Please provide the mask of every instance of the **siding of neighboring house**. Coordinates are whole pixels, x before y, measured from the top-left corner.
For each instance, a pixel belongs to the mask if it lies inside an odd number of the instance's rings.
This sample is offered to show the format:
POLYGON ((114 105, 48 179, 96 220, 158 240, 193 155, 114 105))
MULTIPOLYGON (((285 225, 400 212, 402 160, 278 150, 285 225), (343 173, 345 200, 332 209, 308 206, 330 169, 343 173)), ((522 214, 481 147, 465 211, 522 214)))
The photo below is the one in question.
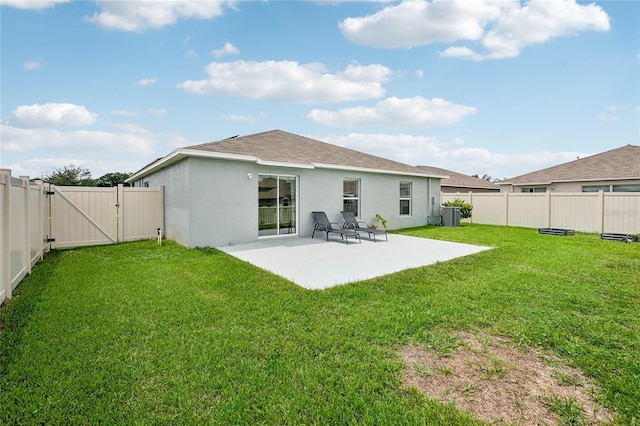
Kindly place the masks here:
POLYGON ((442 187, 442 192, 447 194, 458 193, 466 193, 470 192, 479 193, 493 193, 500 192, 500 188, 497 187, 492 189, 486 188, 461 187, 446 186, 444 181, 442 187))
POLYGON ((516 185, 506 185, 502 187, 500 192, 522 192, 522 188, 545 188, 545 192, 553 191, 554 192, 583 192, 583 186, 599 186, 622 185, 640 185, 640 179, 630 180, 609 180, 587 181, 561 182, 554 182, 550 184, 527 184, 518 186, 516 185))
POLYGON ((150 186, 165 185, 165 235, 181 244, 191 247, 204 246, 214 247, 254 242, 258 239, 258 174, 294 175, 298 177, 298 232, 300 236, 311 236, 313 228, 311 211, 325 211, 332 221, 343 222, 340 212, 343 208, 343 179, 348 178, 360 179, 360 219, 371 223, 376 213, 380 213, 387 221, 390 229, 418 226, 430 223, 439 223, 440 189, 440 179, 426 177, 319 168, 311 169, 280 166, 266 166, 251 162, 204 158, 189 157, 153 173, 138 181, 137 186, 148 181, 150 186), (399 215, 399 186, 401 181, 412 183, 412 215, 404 216, 399 215))
POLYGON ((500 188, 493 182, 445 169, 429 166, 415 166, 418 170, 424 173, 440 175, 449 177, 441 179, 441 191, 444 193, 466 193, 470 192, 479 193, 485 193, 500 192, 500 188))
POLYGON ((640 183, 640 146, 634 145, 627 145, 622 147, 572 161, 505 180, 498 183, 502 192, 512 193, 525 192, 582 192, 584 186, 609 185, 628 185, 640 183))

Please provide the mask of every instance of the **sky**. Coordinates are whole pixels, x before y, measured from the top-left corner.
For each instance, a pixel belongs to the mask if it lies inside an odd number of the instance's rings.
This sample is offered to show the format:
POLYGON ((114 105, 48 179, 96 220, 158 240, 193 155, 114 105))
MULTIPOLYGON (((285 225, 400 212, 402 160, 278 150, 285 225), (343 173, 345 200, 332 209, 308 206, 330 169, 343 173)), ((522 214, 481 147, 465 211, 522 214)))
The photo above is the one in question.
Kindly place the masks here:
POLYGON ((629 144, 640 145, 640 1, 510 0, 296 1, 134 1, 0 0, 1 40, 0 167, 11 169, 14 176, 43 177, 69 164, 89 169, 95 179, 109 172, 133 172, 180 147, 278 129, 413 165, 426 165, 498 179, 509 178, 629 144))

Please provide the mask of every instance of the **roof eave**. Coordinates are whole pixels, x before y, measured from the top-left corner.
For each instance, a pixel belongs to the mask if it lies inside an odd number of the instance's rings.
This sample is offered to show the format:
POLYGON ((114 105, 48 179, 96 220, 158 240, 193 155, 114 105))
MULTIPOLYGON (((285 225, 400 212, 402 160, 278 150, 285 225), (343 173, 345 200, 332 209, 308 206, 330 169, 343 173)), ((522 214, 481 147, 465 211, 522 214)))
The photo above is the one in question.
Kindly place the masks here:
POLYGON ((126 180, 126 182, 132 182, 139 179, 188 157, 210 158, 221 159, 225 159, 248 162, 258 162, 258 158, 254 156, 243 155, 199 150, 181 148, 176 150, 175 150, 166 156, 135 173, 126 180))
POLYGON ((550 185, 554 183, 588 182, 607 181, 632 180, 640 179, 640 176, 636 177, 610 177, 588 178, 583 178, 561 179, 544 182, 508 182, 510 181, 498 182, 495 184, 500 185, 511 185, 515 186, 534 185, 550 185))
POLYGON ((433 174, 427 174, 418 172, 391 170, 370 168, 341 165, 322 163, 315 163, 314 161, 313 165, 318 168, 341 170, 360 172, 397 175, 412 176, 435 178, 442 179, 447 177, 433 174))
POLYGON ((263 160, 255 156, 234 154, 218 152, 189 149, 182 148, 176 150, 159 160, 151 164, 129 177, 125 182, 133 182, 175 163, 185 158, 191 157, 221 159, 249 162, 254 162, 260 165, 267 166, 307 169, 321 168, 328 169, 335 169, 351 171, 376 173, 396 175, 404 175, 444 179, 448 177, 434 174, 427 174, 418 172, 390 170, 358 167, 321 163, 314 163, 310 164, 263 160))

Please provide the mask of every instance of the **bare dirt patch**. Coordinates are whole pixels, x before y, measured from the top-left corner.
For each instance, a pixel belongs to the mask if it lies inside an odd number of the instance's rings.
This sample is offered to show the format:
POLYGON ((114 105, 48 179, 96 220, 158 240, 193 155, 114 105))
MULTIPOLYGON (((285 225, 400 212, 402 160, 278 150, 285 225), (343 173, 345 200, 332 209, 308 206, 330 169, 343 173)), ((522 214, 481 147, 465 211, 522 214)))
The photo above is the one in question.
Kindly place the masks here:
POLYGON ((468 333, 457 333, 460 345, 451 353, 441 357, 435 351, 412 345, 401 348, 401 355, 407 366, 405 378, 407 386, 414 386, 428 396, 446 402, 454 402, 458 407, 471 412, 481 419, 496 424, 538 425, 543 424, 607 424, 613 417, 613 413, 597 404, 594 400, 597 390, 580 371, 563 365, 558 359, 540 353, 531 349, 523 350, 504 338, 483 336, 477 337, 468 333))

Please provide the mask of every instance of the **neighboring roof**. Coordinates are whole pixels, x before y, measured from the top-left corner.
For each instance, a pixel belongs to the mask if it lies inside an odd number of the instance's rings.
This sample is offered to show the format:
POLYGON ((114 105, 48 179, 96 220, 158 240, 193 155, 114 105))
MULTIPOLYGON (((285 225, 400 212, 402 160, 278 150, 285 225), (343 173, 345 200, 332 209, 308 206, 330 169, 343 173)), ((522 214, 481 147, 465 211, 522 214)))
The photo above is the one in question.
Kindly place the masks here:
POLYGON ((556 182, 589 181, 635 179, 640 179, 640 146, 634 145, 627 145, 622 147, 548 168, 501 181, 498 185, 550 184, 556 182))
POLYGON ((234 137, 215 142, 194 145, 179 149, 140 170, 130 177, 129 181, 138 179, 170 164, 190 156, 226 159, 253 162, 260 164, 301 168, 328 168, 433 177, 440 178, 445 176, 424 172, 412 166, 319 141, 313 139, 279 130, 274 130, 246 136, 234 137))
POLYGON ((441 187, 460 187, 480 189, 491 189, 499 191, 499 187, 493 182, 444 169, 430 166, 415 166, 419 169, 429 174, 436 174, 450 177, 441 180, 441 187))

